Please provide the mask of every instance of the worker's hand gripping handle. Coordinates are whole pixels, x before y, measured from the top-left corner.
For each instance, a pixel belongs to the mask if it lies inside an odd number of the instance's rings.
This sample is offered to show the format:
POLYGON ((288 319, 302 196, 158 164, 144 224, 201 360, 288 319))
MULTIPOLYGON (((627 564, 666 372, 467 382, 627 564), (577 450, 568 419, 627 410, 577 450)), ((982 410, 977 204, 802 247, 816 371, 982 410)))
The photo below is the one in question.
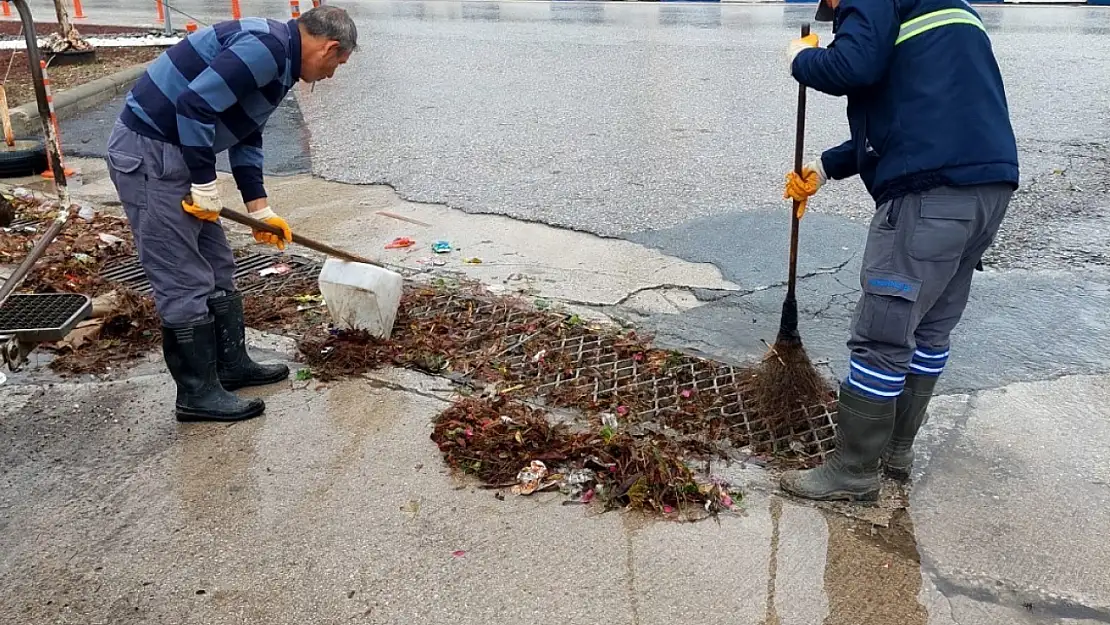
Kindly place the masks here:
MULTIPOLYGON (((381 263, 338 249, 326 244, 294 233, 292 237, 292 242, 309 248, 321 253, 345 260, 384 267, 381 263)), ((254 230, 266 232, 280 236, 284 236, 283 231, 277 227, 239 212, 225 208, 220 212, 220 216, 248 227, 254 230)), ((192 204, 192 195, 187 193, 183 199, 184 203, 192 204)))

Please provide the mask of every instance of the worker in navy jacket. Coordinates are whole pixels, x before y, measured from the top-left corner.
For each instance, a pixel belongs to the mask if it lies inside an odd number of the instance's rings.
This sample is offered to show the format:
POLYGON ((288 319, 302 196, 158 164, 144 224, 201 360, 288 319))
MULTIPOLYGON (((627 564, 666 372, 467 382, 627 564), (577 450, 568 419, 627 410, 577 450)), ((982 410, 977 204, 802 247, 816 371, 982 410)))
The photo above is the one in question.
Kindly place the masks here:
POLYGON ((268 118, 298 81, 313 82, 331 77, 357 46, 356 26, 344 9, 323 5, 287 22, 258 18, 225 21, 196 31, 158 57, 132 88, 109 139, 107 153, 109 175, 119 195, 133 233, 141 265, 152 286, 155 304, 161 319, 165 362, 177 385, 176 416, 181 421, 211 420, 230 421, 254 417, 265 410, 261 399, 244 400, 229 392, 238 388, 276 382, 288 377, 288 366, 257 364, 247 355, 242 300, 234 284, 235 261, 218 217, 224 206, 216 185, 216 154, 227 150, 233 176, 250 216, 282 229, 284 237, 255 231, 256 240, 282 248, 293 237, 287 223, 271 209, 263 182, 263 130, 268 118))
POLYGON ((780 483, 785 492, 811 499, 873 500, 879 495, 880 467, 891 477, 908 479, 913 458, 912 444, 950 353, 950 336, 967 303, 974 270, 993 241, 1019 180, 1017 151, 1001 75, 987 33, 977 13, 962 0, 820 0, 816 20, 833 22, 833 42, 821 49, 815 33, 789 43, 790 74, 803 85, 834 96, 846 96, 850 138, 787 177, 785 196, 797 200, 803 213, 808 199, 825 183, 858 175, 877 205, 865 245, 860 279, 862 291, 851 327, 849 373, 840 384, 836 448, 823 465, 811 470, 786 472, 780 483))

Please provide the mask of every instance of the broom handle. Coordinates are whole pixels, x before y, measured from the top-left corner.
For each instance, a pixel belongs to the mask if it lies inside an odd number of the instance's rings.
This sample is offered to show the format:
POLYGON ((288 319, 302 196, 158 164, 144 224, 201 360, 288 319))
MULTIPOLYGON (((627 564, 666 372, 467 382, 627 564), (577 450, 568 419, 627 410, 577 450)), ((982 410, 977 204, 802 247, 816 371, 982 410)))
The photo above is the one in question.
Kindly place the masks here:
MULTIPOLYGON (((333 247, 295 233, 292 236, 292 242, 316 251, 342 259, 357 262, 383 267, 380 263, 333 247)), ((225 217, 242 225, 247 226, 255 230, 267 232, 274 234, 280 237, 284 236, 282 229, 233 210, 225 208, 220 212, 220 217, 225 217)))
MULTIPOLYGON (((792 214, 788 286, 787 299, 795 298, 800 219, 798 215, 799 202, 794 200, 792 214)), ((804 139, 806 96, 806 88, 804 84, 799 83, 794 166, 795 172, 800 178, 802 174, 802 164, 804 153, 804 139)), ((801 29, 801 37, 810 35, 810 24, 802 24, 801 29)))

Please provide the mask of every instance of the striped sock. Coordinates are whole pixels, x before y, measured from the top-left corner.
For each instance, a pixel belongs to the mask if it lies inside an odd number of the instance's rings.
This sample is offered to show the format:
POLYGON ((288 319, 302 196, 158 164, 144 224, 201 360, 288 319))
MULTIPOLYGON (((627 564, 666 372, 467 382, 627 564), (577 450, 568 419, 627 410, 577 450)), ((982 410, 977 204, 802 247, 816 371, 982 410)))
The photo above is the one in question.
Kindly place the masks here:
POLYGON ((869 398, 882 401, 897 398, 901 393, 905 385, 906 376, 902 374, 883 371, 871 365, 864 364, 852 357, 850 361, 850 368, 846 383, 855 391, 869 398))
POLYGON ((917 375, 932 376, 936 377, 941 375, 943 371, 951 351, 947 349, 941 350, 934 350, 918 348, 914 352, 910 367, 912 373, 917 375))

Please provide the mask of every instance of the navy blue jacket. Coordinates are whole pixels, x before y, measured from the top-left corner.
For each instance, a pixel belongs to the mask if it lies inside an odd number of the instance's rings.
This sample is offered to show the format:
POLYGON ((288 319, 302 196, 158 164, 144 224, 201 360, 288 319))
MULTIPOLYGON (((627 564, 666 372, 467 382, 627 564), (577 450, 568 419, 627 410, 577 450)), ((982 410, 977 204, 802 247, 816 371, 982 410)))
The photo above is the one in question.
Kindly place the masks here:
POLYGON ((822 164, 829 179, 843 179, 859 174, 876 204, 940 186, 963 186, 992 183, 1009 183, 1016 189, 1019 179, 1017 150, 1001 75, 987 34, 976 25, 952 24, 933 28, 895 45, 902 23, 941 9, 962 9, 977 15, 971 6, 959 0, 840 0, 833 23, 834 40, 825 48, 803 50, 792 63, 792 75, 802 84, 833 96, 846 96, 851 140, 822 153, 822 164))

